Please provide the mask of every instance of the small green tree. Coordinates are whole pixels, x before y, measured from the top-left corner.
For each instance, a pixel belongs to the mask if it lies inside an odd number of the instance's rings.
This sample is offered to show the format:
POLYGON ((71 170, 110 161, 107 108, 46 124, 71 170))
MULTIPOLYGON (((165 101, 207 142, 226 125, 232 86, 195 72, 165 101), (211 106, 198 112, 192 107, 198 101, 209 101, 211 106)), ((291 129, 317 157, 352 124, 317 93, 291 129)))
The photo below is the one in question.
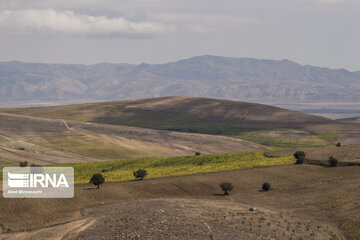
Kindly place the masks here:
POLYGON ((143 181, 143 178, 147 176, 147 171, 144 169, 140 169, 138 170, 133 172, 134 177, 138 179, 139 177, 141 181, 142 179, 143 181))
POLYGON ((231 183, 222 183, 219 185, 222 190, 224 191, 224 195, 229 195, 229 191, 230 193, 233 189, 233 184, 231 183))
POLYGON ((97 186, 98 190, 100 185, 101 184, 105 183, 105 180, 103 176, 102 175, 98 173, 99 174, 94 174, 91 178, 89 183, 92 183, 97 186))
POLYGON ((195 152, 195 156, 200 156, 202 154, 199 152, 195 152))
POLYGON ((267 182, 265 182, 264 184, 263 182, 262 189, 264 191, 269 191, 271 189, 271 185, 267 182))
POLYGON ((328 162, 329 162, 329 166, 332 167, 337 167, 338 163, 338 161, 335 157, 331 156, 330 155, 328 162))
POLYGON ((305 152, 301 151, 296 151, 293 155, 296 159, 296 164, 300 164, 304 163, 305 159, 306 159, 306 155, 305 152))

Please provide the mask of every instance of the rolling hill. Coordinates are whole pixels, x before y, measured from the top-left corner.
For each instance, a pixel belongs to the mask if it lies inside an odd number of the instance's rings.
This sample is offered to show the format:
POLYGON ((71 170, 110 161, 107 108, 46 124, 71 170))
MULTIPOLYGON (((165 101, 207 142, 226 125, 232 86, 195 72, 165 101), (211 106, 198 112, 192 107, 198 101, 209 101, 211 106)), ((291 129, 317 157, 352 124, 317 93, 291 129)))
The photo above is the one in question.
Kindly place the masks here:
POLYGON ((244 129, 255 128, 259 129, 270 128, 298 128, 313 127, 326 124, 335 124, 336 122, 326 118, 266 105, 244 102, 205 98, 193 97, 163 97, 157 98, 127 101, 109 102, 83 104, 51 107, 7 109, 0 109, 0 111, 31 116, 92 122, 120 125, 129 125, 150 128, 168 129, 177 128, 181 129, 181 125, 188 125, 194 128, 187 130, 196 132, 197 124, 206 125, 222 125, 224 128, 229 127, 233 132, 233 128, 244 129))
POLYGON ((1 109, 0 111, 20 115, 25 115, 46 118, 70 120, 115 125, 122 125, 152 129, 173 131, 177 132, 200 133, 229 136, 246 140, 263 145, 279 147, 304 146, 322 146, 334 143, 339 136, 345 131, 349 133, 354 132, 357 126, 332 120, 326 118, 261 104, 195 97, 163 97, 149 99, 126 101, 94 103, 49 107, 8 109, 1 109))
POLYGON ((338 121, 266 105, 243 102, 194 97, 164 97, 140 100, 96 103, 49 107, 0 109, 0 166, 17 166, 19 161, 28 161, 32 164, 75 167, 75 197, 71 199, 7 199, 0 196, 0 239, 81 239, 113 238, 121 233, 122 239, 155 236, 166 239, 172 236, 207 239, 211 238, 228 239, 242 237, 248 239, 314 239, 356 239, 359 235, 359 209, 357 205, 359 198, 359 175, 358 166, 332 168, 305 164, 294 164, 294 148, 305 150, 310 159, 326 161, 330 153, 338 158, 340 163, 359 161, 358 145, 345 145, 340 148, 329 146, 339 139, 343 139, 349 134, 359 137, 359 128, 351 121, 338 121), (91 175, 100 171, 107 181, 99 190, 87 183, 91 175), (147 169, 149 175, 142 181, 133 181, 132 171, 139 168, 147 169), (218 185, 223 182, 234 183, 234 189, 230 196, 224 196, 218 185), (264 182, 271 182, 271 191, 266 192, 259 190, 264 182), (193 156, 196 151, 210 155, 193 156), (270 148, 274 151, 257 151, 270 148), (257 211, 248 211, 255 206, 257 211))
POLYGON ((234 58, 205 55, 166 64, 143 64, 137 65, 104 63, 92 65, 73 65, 8 62, 0 63, 0 96, 3 106, 36 105, 50 105, 55 102, 71 103, 148 98, 174 95, 207 97, 266 103, 273 103, 330 102, 359 102, 360 72, 352 72, 342 69, 337 70, 297 64, 288 60, 277 61, 273 60, 261 60, 249 58, 234 58))
POLYGON ((221 136, 213 136, 209 135, 180 133, 123 126, 114 126, 102 124, 48 119, 0 113, 0 166, 2 160, 13 162, 27 161, 31 164, 50 164, 76 162, 90 162, 114 159, 124 159, 149 157, 194 155, 195 152, 208 153, 238 152, 247 151, 254 151, 262 148, 261 146, 249 142, 221 136))

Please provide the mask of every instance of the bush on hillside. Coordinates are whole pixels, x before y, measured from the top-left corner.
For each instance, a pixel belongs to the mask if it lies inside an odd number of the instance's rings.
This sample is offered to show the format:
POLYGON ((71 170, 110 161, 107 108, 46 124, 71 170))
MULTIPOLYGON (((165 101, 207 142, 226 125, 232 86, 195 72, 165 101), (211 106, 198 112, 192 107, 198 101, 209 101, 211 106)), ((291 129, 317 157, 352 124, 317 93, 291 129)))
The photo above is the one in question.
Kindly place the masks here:
POLYGON ((305 152, 301 151, 298 151, 293 154, 293 155, 296 159, 296 164, 300 164, 304 163, 305 159, 306 159, 306 155, 305 152))
POLYGON ((27 161, 23 161, 19 163, 19 166, 22 167, 27 167, 28 166, 28 162, 27 161))
POLYGON ((105 179, 104 178, 101 174, 97 173, 99 174, 94 174, 91 178, 89 183, 93 183, 99 190, 99 186, 104 183, 105 183, 105 179))
POLYGON ((195 152, 195 156, 198 156, 202 154, 199 152, 195 152))
POLYGON ((271 185, 267 182, 265 182, 264 184, 263 182, 262 189, 264 191, 269 191, 271 189, 271 185))
POLYGON ((331 156, 330 155, 328 162, 329 162, 329 166, 332 167, 337 167, 338 163, 338 161, 335 157, 331 156))
POLYGON ((138 170, 133 172, 134 177, 138 179, 140 178, 140 180, 144 180, 142 179, 147 176, 147 171, 144 169, 140 169, 138 170))
POLYGON ((222 190, 224 191, 224 195, 229 195, 229 191, 230 193, 233 189, 233 185, 232 183, 228 183, 224 182, 226 183, 222 183, 219 185, 222 190))

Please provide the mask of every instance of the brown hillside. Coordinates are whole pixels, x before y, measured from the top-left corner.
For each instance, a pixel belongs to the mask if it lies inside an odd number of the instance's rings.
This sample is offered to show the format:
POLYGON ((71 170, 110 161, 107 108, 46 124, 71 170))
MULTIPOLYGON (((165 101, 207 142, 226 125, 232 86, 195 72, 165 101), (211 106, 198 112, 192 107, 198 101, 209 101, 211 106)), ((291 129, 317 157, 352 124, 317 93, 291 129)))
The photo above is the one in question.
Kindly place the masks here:
MULTIPOLYGON (((267 168, 260 168, 147 180, 141 181, 116 182, 106 183, 98 190, 89 184, 76 185, 74 199, 5 199, 0 195, 0 219, 4 219, 0 235, 0 239, 53 239, 59 235, 58 239, 115 239, 116 234, 125 233, 120 239, 131 239, 131 234, 135 232, 145 239, 155 236, 159 239, 209 239, 209 233, 203 221, 208 224, 214 235, 214 239, 238 239, 238 235, 245 239, 277 239, 330 239, 343 240, 345 235, 344 226, 352 226, 351 223, 357 224, 360 209, 358 205, 359 199, 359 167, 348 167, 328 168, 306 165, 290 165, 267 168), (223 197, 219 184, 227 181, 231 182, 236 186, 229 197, 223 197), (94 225, 90 226, 83 225, 86 230, 81 229, 81 237, 69 237, 81 223, 71 220, 78 220, 94 225), (269 181, 274 189, 269 192, 258 191, 264 181, 269 181), (260 212, 248 212, 249 207, 256 207, 260 212), (168 231, 163 231, 165 226, 168 231), (329 231, 332 237, 328 236, 329 231)), ((347 235, 347 239, 355 239, 347 235)))
POLYGON ((207 153, 216 153, 250 151, 258 150, 260 147, 255 144, 240 140, 226 137, 200 134, 180 133, 165 131, 145 129, 125 126, 118 126, 51 119, 47 119, 3 113, 0 116, 0 159, 19 161, 26 161, 37 164, 49 164, 71 162, 79 162, 96 161, 108 159, 124 159, 157 156, 169 156, 192 155, 196 152, 207 153))
POLYGON ((52 107, 40 108, 16 109, 2 109, 3 112, 12 112, 17 114, 21 114, 51 118, 86 121, 110 124, 117 124, 159 129, 191 130, 203 132, 210 131, 211 125, 213 125, 222 132, 234 127, 238 129, 249 128, 317 128, 324 129, 328 127, 336 128, 337 123, 329 119, 271 106, 260 104, 216 99, 193 97, 161 97, 141 100, 110 102, 84 104, 52 107), (191 127, 195 129, 185 129, 191 127))

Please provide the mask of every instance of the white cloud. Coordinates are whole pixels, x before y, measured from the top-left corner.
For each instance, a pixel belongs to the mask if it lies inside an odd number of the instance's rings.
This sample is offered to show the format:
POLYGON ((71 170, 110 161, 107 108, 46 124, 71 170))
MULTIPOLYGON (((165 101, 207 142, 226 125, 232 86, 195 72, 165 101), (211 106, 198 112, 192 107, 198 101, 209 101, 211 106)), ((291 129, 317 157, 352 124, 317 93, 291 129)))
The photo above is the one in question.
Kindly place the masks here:
POLYGON ((8 10, 0 11, 0 29, 17 32, 24 32, 29 33, 33 32, 60 33, 80 35, 106 35, 129 36, 139 36, 159 34, 166 31, 170 28, 164 24, 160 23, 143 21, 144 22, 135 22, 122 17, 114 18, 109 18, 105 16, 95 16, 80 14, 76 14, 72 11, 58 11, 51 9, 39 10, 41 9, 29 9, 27 10, 8 10))
POLYGON ((262 23, 259 19, 251 17, 246 17, 233 15, 215 14, 199 14, 177 13, 161 13, 159 14, 151 14, 151 19, 162 21, 168 24, 177 25, 178 29, 189 30, 196 33, 204 33, 216 31, 219 27, 223 28, 225 26, 234 26, 242 24, 253 24, 262 23))
POLYGON ((198 24, 209 24, 207 25, 216 24, 230 24, 255 23, 259 23, 260 21, 258 19, 254 18, 231 15, 217 14, 191 14, 175 13, 171 13, 169 14, 166 13, 162 14, 155 14, 151 16, 155 19, 157 19, 162 20, 166 22, 190 22, 198 24))

